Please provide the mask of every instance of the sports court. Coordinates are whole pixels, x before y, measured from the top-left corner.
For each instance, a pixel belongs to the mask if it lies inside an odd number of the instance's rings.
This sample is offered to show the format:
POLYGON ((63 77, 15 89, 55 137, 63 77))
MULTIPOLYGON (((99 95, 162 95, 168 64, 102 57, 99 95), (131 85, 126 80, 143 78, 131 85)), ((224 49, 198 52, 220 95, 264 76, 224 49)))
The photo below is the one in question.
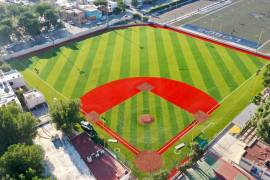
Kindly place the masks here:
POLYGON ((232 3, 222 8, 217 9, 210 11, 204 11, 199 14, 193 16, 182 21, 174 23, 173 25, 178 27, 183 25, 190 24, 210 30, 217 32, 222 32, 228 35, 234 36, 248 40, 258 44, 258 47, 261 51, 269 53, 270 47, 270 12, 269 8, 270 4, 270 1, 266 0, 233 0, 232 3))

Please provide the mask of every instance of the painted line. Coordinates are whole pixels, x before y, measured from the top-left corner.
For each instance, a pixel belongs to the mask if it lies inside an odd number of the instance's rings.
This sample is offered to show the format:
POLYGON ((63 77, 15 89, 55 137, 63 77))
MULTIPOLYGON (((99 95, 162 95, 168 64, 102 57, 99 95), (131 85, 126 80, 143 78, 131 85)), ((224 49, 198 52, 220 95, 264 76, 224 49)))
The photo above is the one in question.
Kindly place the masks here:
POLYGON ((20 65, 24 67, 24 68, 36 77, 41 81, 49 88, 53 91, 60 95, 61 96, 66 100, 68 100, 68 99, 65 95, 61 93, 57 90, 54 88, 49 84, 41 78, 39 77, 41 76, 39 76, 34 72, 25 66, 21 63, 19 63, 20 65))
POLYGON ((139 150, 130 144, 119 135, 108 127, 101 121, 97 121, 96 124, 101 128, 107 132, 109 134, 116 139, 129 150, 136 155, 138 155, 140 152, 140 150, 139 150))
MULTIPOLYGON (((193 20, 192 20, 187 23, 192 23, 197 21, 203 18, 218 12, 233 5, 237 4, 245 0, 239 0, 239 1, 232 3, 223 7, 216 10, 212 11, 205 15, 193 20)), ((187 24, 186 22, 185 24, 187 24)))
POLYGON ((177 141, 182 137, 186 135, 191 129, 195 127, 198 123, 195 119, 192 123, 183 130, 180 132, 174 137, 170 140, 162 147, 157 151, 158 154, 162 154, 166 151, 177 141))
POLYGON ((270 39, 266 41, 259 47, 256 49, 258 50, 262 49, 264 46, 270 42, 270 39))
MULTIPOLYGON (((246 84, 248 84, 246 83, 252 79, 252 78, 256 77, 256 74, 258 73, 255 73, 246 80, 239 86, 233 91, 223 98, 217 105, 213 106, 214 107, 210 109, 207 113, 211 112, 212 110, 218 108, 215 106, 220 105, 228 98, 242 87, 246 84)), ((265 68, 268 64, 268 63, 266 64, 262 67, 260 68, 261 70, 265 68)))
MULTIPOLYGON (((167 178, 167 180, 173 180, 173 178, 177 175, 179 175, 183 173, 179 171, 178 170, 176 167, 172 169, 169 174, 167 178)), ((189 157, 188 157, 184 159, 179 163, 180 166, 188 162, 189 161, 189 157)))
POLYGON ((193 33, 189 31, 185 31, 181 29, 180 29, 170 26, 165 25, 165 26, 158 24, 151 24, 150 27, 163 29, 178 33, 191 37, 202 40, 206 42, 208 42, 217 45, 234 50, 247 54, 252 55, 252 56, 262 58, 269 61, 270 59, 270 57, 264 54, 259 53, 249 50, 243 48, 235 45, 231 45, 231 44, 216 40, 217 39, 211 39, 213 38, 208 36, 208 37, 200 35, 196 33, 193 33))
POLYGON ((225 3, 225 1, 223 2, 218 2, 211 4, 208 5, 202 8, 199 8, 199 9, 192 12, 179 17, 175 19, 170 20, 164 23, 165 24, 173 24, 179 22, 184 19, 186 19, 194 15, 202 13, 205 11, 207 11, 203 14, 209 13, 213 11, 221 8, 226 6, 227 5, 232 3, 230 2, 226 4, 227 0, 225 3), (210 11, 208 10, 212 8, 216 8, 210 11), (221 3, 223 6, 220 7, 221 3))

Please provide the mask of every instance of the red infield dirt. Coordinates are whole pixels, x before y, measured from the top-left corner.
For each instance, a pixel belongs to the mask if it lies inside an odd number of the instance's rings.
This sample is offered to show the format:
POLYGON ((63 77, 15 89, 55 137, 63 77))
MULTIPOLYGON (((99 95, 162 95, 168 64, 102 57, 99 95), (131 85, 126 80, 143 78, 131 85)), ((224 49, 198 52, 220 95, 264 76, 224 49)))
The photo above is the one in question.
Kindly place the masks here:
MULTIPOLYGON (((101 114, 105 112, 129 98, 146 89, 151 92, 164 99, 174 104, 180 108, 185 110, 195 115, 198 111, 206 114, 210 114, 219 106, 218 102, 207 94, 200 90, 194 87, 189 85, 182 82, 177 81, 164 78, 154 77, 135 77, 133 78, 129 78, 113 81, 98 87, 90 91, 81 97, 81 111, 86 115, 92 112, 99 114, 101 114), (144 88, 137 88, 142 87, 144 88)), ((108 127, 100 120, 95 123, 103 129, 112 136, 125 146, 133 153, 137 156, 140 152, 140 150, 130 144, 115 132, 108 127)), ((195 126, 201 122, 194 120, 191 124, 184 129, 171 139, 162 147, 157 151, 158 154, 162 154, 178 140, 190 131, 195 126)))
POLYGON ((153 122, 154 121, 154 117, 149 114, 145 114, 141 115, 138 119, 139 123, 144 125, 145 124, 149 124, 153 122))
POLYGON ((162 161, 162 157, 156 152, 152 151, 144 151, 137 155, 136 159, 135 160, 135 164, 139 170, 141 170, 143 172, 152 173, 158 171, 161 167, 163 163, 162 161))
POLYGON ((152 77, 135 77, 133 78, 129 78, 113 81, 98 87, 90 91, 81 97, 81 105, 82 112, 87 114, 94 111, 100 114, 105 112, 129 98, 135 95, 141 91, 137 87, 142 84, 146 83, 154 87, 150 92, 151 92, 163 98, 181 108, 193 114, 200 111, 210 114, 213 111, 219 106, 216 100, 207 94, 200 90, 185 83, 172 80, 164 78, 152 77))

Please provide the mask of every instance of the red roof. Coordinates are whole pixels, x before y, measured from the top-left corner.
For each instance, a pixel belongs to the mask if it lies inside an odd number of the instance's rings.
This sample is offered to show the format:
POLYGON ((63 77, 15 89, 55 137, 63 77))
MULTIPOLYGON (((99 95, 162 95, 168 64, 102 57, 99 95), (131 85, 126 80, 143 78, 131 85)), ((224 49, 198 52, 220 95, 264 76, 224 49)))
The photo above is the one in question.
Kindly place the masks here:
POLYGON ((95 177, 98 180, 105 180, 103 179, 110 180, 114 180, 118 179, 124 175, 125 175, 125 172, 128 172, 128 169, 119 162, 104 149, 100 146, 95 144, 88 136, 86 133, 82 133, 71 140, 72 143, 75 147, 82 158, 85 162, 89 169, 95 177), (90 164, 87 160, 87 156, 88 156, 93 153, 97 153, 97 150, 104 150, 105 154, 98 158, 95 158, 90 164))

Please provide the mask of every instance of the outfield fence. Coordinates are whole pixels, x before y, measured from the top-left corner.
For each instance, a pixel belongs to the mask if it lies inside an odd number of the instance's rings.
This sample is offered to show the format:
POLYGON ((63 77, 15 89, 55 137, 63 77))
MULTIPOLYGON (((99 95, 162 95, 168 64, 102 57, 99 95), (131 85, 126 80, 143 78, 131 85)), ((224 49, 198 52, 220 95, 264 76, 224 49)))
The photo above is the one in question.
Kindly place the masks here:
POLYGON ((155 28, 160 28, 169 30, 190 36, 199 39, 212 43, 219 45, 249 54, 258 57, 270 60, 270 55, 266 54, 242 45, 236 43, 215 38, 215 37, 183 28, 177 28, 173 26, 165 24, 162 24, 154 22, 147 23, 143 23, 133 24, 121 25, 105 27, 101 27, 94 30, 87 30, 83 32, 66 37, 67 38, 58 39, 46 44, 40 45, 27 49, 8 55, 0 57, 0 61, 6 61, 14 59, 19 59, 29 57, 38 54, 42 52, 53 48, 60 47, 69 43, 78 41, 83 40, 90 37, 96 36, 109 31, 123 29, 131 27, 136 27, 149 26, 155 28))
POLYGON ((69 43, 70 43, 86 39, 87 38, 99 35, 103 33, 108 32, 113 30, 124 29, 130 27, 143 26, 147 26, 150 24, 145 24, 139 23, 141 24, 133 24, 123 25, 104 27, 97 28, 93 30, 87 30, 64 38, 55 40, 45 44, 39 45, 23 50, 5 56, 1 56, 0 59, 0 61, 6 61, 14 59, 18 59, 25 58, 35 55, 47 50, 54 48, 60 47, 69 43))

